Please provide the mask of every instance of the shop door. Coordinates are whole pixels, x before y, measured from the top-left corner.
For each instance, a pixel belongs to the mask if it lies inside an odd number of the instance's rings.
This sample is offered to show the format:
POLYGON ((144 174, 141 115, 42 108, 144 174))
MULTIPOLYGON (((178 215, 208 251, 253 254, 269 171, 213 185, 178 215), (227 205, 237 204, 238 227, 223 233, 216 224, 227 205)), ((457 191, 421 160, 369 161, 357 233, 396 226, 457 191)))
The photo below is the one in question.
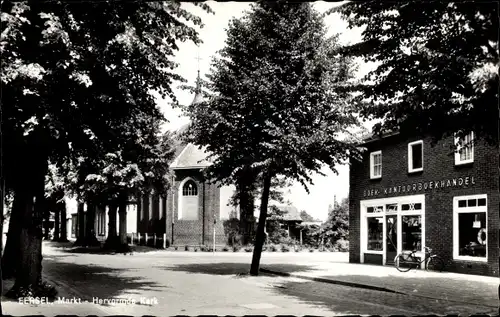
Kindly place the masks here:
POLYGON ((386 256, 386 264, 394 264, 394 258, 396 257, 398 248, 397 245, 397 215, 391 216, 386 216, 386 244, 385 248, 386 256))

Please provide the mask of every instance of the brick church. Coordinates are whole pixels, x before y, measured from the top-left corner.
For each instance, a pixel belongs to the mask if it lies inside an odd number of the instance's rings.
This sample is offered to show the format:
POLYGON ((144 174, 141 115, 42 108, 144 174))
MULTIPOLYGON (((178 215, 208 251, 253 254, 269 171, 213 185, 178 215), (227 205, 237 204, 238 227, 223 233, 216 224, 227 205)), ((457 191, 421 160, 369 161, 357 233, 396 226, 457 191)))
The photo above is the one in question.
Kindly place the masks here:
MULTIPOLYGON (((175 158, 170 166, 173 173, 172 187, 166 197, 161 197, 154 193, 137 198, 137 232, 142 241, 153 236, 160 237, 166 236, 166 244, 178 246, 213 245, 215 231, 215 245, 227 245, 227 239, 224 233, 223 221, 233 216, 238 217, 237 212, 227 204, 234 190, 234 186, 219 186, 215 184, 209 184, 203 177, 203 169, 211 164, 207 159, 207 152, 202 148, 190 143, 186 144, 179 141, 176 150, 175 158)), ((201 102, 201 91, 198 85, 194 98, 193 103, 201 102)), ((177 131, 177 136, 188 127, 186 126, 177 131)))

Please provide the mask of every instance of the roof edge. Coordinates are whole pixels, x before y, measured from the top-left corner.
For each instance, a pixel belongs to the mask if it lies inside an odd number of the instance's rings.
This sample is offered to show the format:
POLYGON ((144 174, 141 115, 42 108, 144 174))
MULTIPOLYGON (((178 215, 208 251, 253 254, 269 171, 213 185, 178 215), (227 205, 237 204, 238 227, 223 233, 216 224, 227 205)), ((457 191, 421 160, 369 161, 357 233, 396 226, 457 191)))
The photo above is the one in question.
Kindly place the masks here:
POLYGON ((174 167, 170 167, 170 169, 175 170, 192 169, 203 169, 208 167, 212 165, 213 164, 209 164, 205 165, 200 165, 190 166, 174 167))
POLYGON ((399 131, 395 131, 393 132, 388 132, 381 135, 382 136, 377 135, 373 135, 364 139, 360 144, 361 145, 363 145, 375 142, 394 136, 399 135, 400 133, 399 131))

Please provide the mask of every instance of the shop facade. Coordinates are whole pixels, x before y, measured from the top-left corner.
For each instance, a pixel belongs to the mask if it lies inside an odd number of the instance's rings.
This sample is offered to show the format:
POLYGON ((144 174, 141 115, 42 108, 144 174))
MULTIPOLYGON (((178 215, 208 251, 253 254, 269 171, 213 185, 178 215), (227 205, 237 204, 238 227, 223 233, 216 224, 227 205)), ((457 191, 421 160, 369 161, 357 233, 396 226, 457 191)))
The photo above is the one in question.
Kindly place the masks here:
POLYGON ((365 150, 361 161, 351 161, 350 176, 350 262, 392 265, 397 254, 403 251, 417 250, 423 253, 426 245, 447 261, 446 270, 463 273, 497 276, 499 267, 499 153, 497 148, 479 141, 474 142, 473 134, 462 142, 452 137, 431 145, 431 138, 405 138, 397 133, 386 137, 369 139, 362 145, 365 150), (453 149, 457 142, 460 146, 458 152, 453 149))

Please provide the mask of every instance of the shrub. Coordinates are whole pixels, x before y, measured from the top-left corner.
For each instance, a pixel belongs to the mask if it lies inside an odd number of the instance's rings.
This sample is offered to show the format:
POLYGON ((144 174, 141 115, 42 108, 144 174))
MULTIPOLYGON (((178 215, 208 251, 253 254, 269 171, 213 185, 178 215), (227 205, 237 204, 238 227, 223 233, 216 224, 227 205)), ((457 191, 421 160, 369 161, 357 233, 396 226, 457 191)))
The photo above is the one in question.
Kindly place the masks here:
POLYGON ((213 246, 209 246, 205 245, 200 247, 200 251, 205 252, 213 252, 213 246))
POLYGON ((269 248, 267 246, 263 246, 262 249, 262 251, 265 251, 269 248))
POLYGON ((299 245, 296 245, 294 248, 295 252, 300 252, 302 249, 303 248, 299 245))
POLYGON ((284 245, 293 246, 297 244, 297 241, 294 239, 287 236, 288 237, 285 237, 281 238, 279 243, 284 245))
POLYGON ((269 247, 269 250, 272 252, 276 252, 277 251, 277 247, 273 244, 272 243, 269 247))
POLYGON ((282 245, 281 247, 281 251, 284 252, 289 252, 290 250, 288 246, 286 245, 282 245))
POLYGON ((198 250, 199 249, 195 247, 194 250, 194 252, 197 252, 198 250))
POLYGON ((334 247, 335 248, 340 252, 348 252, 349 250, 349 242, 348 240, 340 239, 336 241, 334 247))
POLYGON ((228 246, 224 246, 222 250, 222 251, 226 252, 230 250, 229 249, 228 246))
POLYGON ((267 223, 268 241, 271 243, 277 244, 282 243, 283 240, 288 238, 288 233, 286 229, 281 228, 281 224, 278 221, 274 220, 269 220, 267 223))
POLYGON ((178 249, 177 245, 176 247, 175 245, 174 250, 177 251, 178 249))
POLYGON ((241 247, 238 245, 234 245, 233 248, 233 252, 238 252, 239 251, 241 247))
POLYGON ((245 252, 252 252, 253 250, 254 249, 250 246, 248 246, 244 248, 245 252))
POLYGON ((189 251, 189 246, 187 245, 185 245, 185 251, 189 251))
POLYGON ((239 219, 235 218, 233 218, 223 221, 223 223, 224 233, 227 238, 227 243, 231 246, 232 246, 240 241, 239 228, 239 219))
POLYGON ((311 252, 314 252, 314 250, 315 249, 311 248, 310 247, 309 252, 313 253, 311 252))

